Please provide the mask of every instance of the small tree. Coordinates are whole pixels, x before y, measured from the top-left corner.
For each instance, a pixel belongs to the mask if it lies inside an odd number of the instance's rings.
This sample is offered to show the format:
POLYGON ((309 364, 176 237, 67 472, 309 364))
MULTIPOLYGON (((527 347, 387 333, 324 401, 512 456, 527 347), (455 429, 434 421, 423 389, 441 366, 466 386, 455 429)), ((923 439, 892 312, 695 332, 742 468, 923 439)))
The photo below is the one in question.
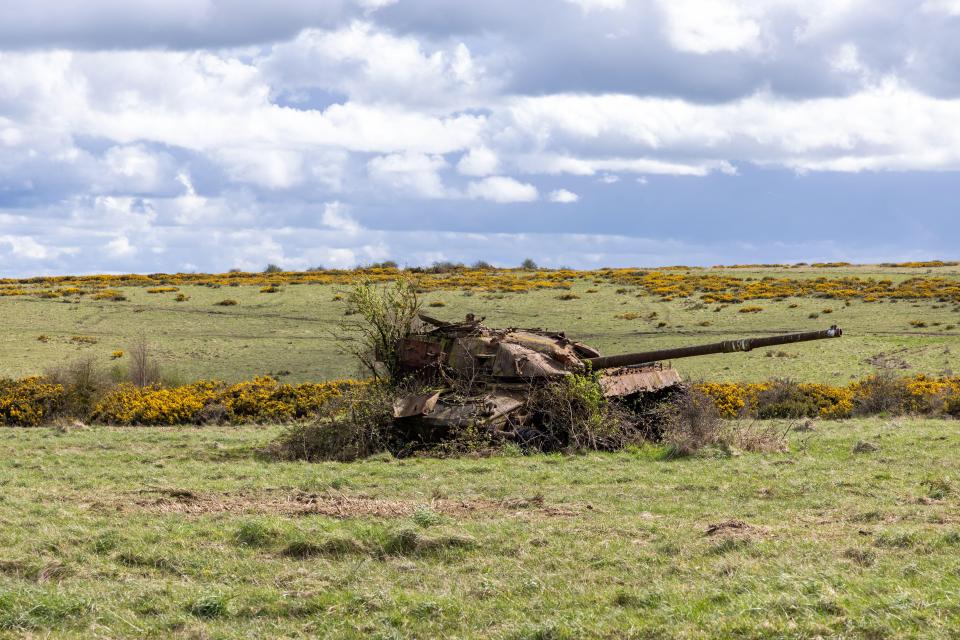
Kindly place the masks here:
POLYGON ((376 378, 388 377, 399 379, 400 369, 396 344, 410 333, 421 307, 415 283, 408 279, 399 279, 383 286, 367 280, 357 285, 347 294, 347 310, 337 338, 344 344, 349 345, 347 350, 358 358, 362 366, 376 378))
POLYGON ((154 357, 153 352, 145 336, 141 335, 134 342, 128 350, 130 359, 129 370, 129 376, 130 382, 139 387, 149 386, 160 381, 160 368, 154 357))
POLYGON ((533 259, 527 258, 521 264, 521 269, 530 271, 535 270, 539 267, 533 259))
POLYGON ((279 266, 275 264, 271 263, 264 268, 263 273, 267 274, 271 274, 278 273, 282 272, 284 270, 279 266))

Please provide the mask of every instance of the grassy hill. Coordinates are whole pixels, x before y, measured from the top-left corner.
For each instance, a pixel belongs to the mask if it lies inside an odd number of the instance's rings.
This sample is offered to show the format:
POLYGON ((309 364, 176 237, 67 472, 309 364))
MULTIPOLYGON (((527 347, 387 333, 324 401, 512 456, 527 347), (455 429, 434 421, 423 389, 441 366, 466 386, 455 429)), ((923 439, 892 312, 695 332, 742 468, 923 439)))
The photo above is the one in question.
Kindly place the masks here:
MULTIPOLYGON (((839 384, 874 371, 878 364, 902 368, 905 373, 941 374, 960 369, 960 297, 951 297, 960 285, 960 268, 953 266, 922 268, 867 266, 815 267, 804 266, 721 269, 673 269, 662 272, 688 278, 734 279, 738 288, 765 286, 764 278, 797 283, 827 281, 841 288, 851 277, 861 282, 887 282, 890 289, 918 282, 935 293, 923 298, 881 298, 873 302, 865 292, 851 297, 818 297, 819 293, 729 303, 705 301, 703 289, 688 296, 653 293, 664 289, 594 272, 573 272, 562 280, 563 288, 525 287, 517 293, 502 284, 487 291, 472 278, 455 274, 435 277, 424 297, 426 311, 440 318, 457 319, 469 312, 482 316, 493 326, 540 327, 559 330, 610 353, 652 349, 756 335, 817 329, 838 323, 847 333, 842 340, 803 344, 782 349, 676 361, 675 365, 690 379, 755 381, 777 376, 839 384)), ((138 336, 145 335, 161 355, 167 372, 182 381, 211 377, 231 381, 269 373, 292 383, 356 375, 354 362, 341 354, 332 335, 346 308, 337 295, 348 284, 292 283, 282 275, 272 276, 278 292, 262 293, 263 275, 254 280, 240 278, 238 286, 179 283, 169 291, 151 294, 146 286, 118 286, 123 301, 97 299, 89 294, 42 297, 51 285, 40 281, 17 285, 25 294, 0 296, 0 376, 26 376, 88 353, 107 364, 122 365, 123 358, 111 363, 110 353, 127 348, 138 336), (237 301, 236 306, 217 306, 224 298, 237 301)))

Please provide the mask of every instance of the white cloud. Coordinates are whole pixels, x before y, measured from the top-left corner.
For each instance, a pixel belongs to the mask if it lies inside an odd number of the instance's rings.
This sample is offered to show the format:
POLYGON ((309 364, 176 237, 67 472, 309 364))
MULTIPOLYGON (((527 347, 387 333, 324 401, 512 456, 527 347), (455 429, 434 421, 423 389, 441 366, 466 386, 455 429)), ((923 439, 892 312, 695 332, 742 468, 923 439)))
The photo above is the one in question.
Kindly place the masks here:
POLYGON ((331 105, 324 109, 288 109, 271 102, 271 86, 255 65, 209 53, 149 52, 112 52, 0 53, 0 103, 15 102, 38 142, 48 140, 62 145, 69 135, 78 133, 132 145, 151 142, 205 152, 216 152, 228 149, 296 151, 319 147, 339 147, 350 151, 382 153, 405 151, 448 153, 476 146, 485 123, 484 116, 461 114, 437 116, 395 104, 377 105, 352 102, 331 105))
POLYGON ((62 252, 62 250, 45 246, 36 241, 33 237, 28 236, 0 235, 0 244, 6 245, 13 257, 30 260, 42 260, 52 258, 62 252))
POLYGON ((579 6, 584 12, 588 12, 596 10, 618 10, 623 9, 626 5, 626 0, 566 0, 570 3, 579 6))
POLYGON ((934 13, 939 12, 945 13, 949 15, 956 16, 960 15, 960 0, 925 0, 920 7, 922 11, 934 13))
POLYGON ((357 221, 348 213, 347 208, 343 203, 337 202, 326 203, 321 218, 322 224, 329 228, 338 230, 346 233, 355 234, 361 231, 361 227, 357 221))
POLYGON ((226 148, 215 151, 213 155, 224 167, 231 179, 236 182, 253 184, 269 189, 286 189, 300 184, 303 179, 303 162, 301 152, 289 149, 262 149, 247 147, 243 148, 226 148))
MULTIPOLYGON (((643 157, 633 158, 578 158, 561 155, 526 155, 517 158, 518 165, 525 173, 554 175, 565 174, 591 176, 603 171, 616 171, 653 174, 689 176, 705 176, 715 170, 724 168, 729 165, 724 161, 707 161, 695 163, 686 163, 663 161, 643 157)), ((619 181, 616 175, 607 174, 599 180, 609 184, 619 181)))
POLYGON ((863 70, 863 66, 859 58, 859 52, 857 46, 852 43, 845 43, 833 53, 830 59, 831 66, 838 71, 845 73, 857 73, 863 70))
POLYGON ((620 177, 615 174, 604 174, 599 178, 599 182, 606 184, 614 184, 620 182, 620 177))
POLYGON ((935 170, 960 169, 960 131, 950 125, 960 117, 960 100, 929 97, 890 79, 848 96, 789 101, 763 92, 737 101, 715 104, 695 104, 673 99, 612 95, 595 96, 565 95, 515 99, 510 109, 513 130, 533 132, 559 146, 584 149, 584 155, 544 153, 518 156, 518 167, 529 173, 566 173, 590 176, 602 171, 701 176, 714 171, 735 174, 734 160, 812 170, 935 170), (635 157, 599 155, 605 149, 621 150, 628 146, 634 148, 635 157))
POLYGON ((367 163, 368 174, 374 180, 381 184, 425 198, 443 198, 449 195, 438 172, 448 166, 442 156, 430 156, 418 153, 407 153, 375 157, 367 163))
POLYGON ((396 4, 399 0, 356 0, 359 5, 368 11, 373 11, 391 5, 396 4))
POLYGON ((158 156, 148 151, 141 145, 110 147, 104 157, 104 164, 111 173, 131 183, 129 187, 131 191, 152 191, 159 186, 163 169, 161 162, 158 156))
POLYGON ((547 198, 551 202, 564 204, 575 203, 580 199, 577 194, 565 189, 551 191, 547 198))
POLYGON ((344 93, 351 99, 374 103, 407 104, 434 107, 439 105, 463 103, 498 85, 499 81, 485 76, 485 69, 473 57, 466 44, 460 41, 445 48, 427 51, 422 42, 413 37, 398 37, 380 30, 368 22, 355 22, 347 27, 335 31, 305 30, 292 41, 275 45, 269 54, 256 63, 273 87, 286 89, 320 87, 344 93))
POLYGON ((499 159, 496 153, 484 145, 470 150, 460 159, 457 165, 458 172, 464 175, 478 177, 482 177, 490 175, 498 171, 499 165, 499 159))
POLYGON ((105 244, 104 248, 111 257, 118 258, 123 258, 131 256, 136 253, 136 249, 130 242, 126 236, 117 236, 105 244))
POLYGON ((744 10, 743 3, 737 0, 661 0, 660 5, 666 16, 667 36, 675 48, 700 54, 705 54, 720 51, 735 51, 743 49, 757 49, 760 45, 761 28, 759 23, 744 10))
POLYGON ((491 176, 478 181, 470 182, 467 189, 467 195, 471 198, 488 200, 499 203, 530 202, 537 200, 539 196, 537 188, 533 185, 520 182, 510 177, 498 176, 491 176))

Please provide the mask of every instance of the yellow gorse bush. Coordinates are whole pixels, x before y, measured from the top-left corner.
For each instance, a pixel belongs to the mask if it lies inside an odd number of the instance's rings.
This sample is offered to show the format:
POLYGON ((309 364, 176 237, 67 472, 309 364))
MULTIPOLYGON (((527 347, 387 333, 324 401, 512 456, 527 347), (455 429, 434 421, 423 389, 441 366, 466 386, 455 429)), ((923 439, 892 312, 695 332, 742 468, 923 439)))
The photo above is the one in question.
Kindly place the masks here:
POLYGON ((200 381, 192 384, 169 388, 154 386, 142 388, 127 384, 119 385, 94 408, 94 419, 108 424, 127 425, 160 425, 193 424, 211 420, 235 423, 254 422, 285 422, 309 417, 316 414, 330 399, 339 396, 348 388, 366 383, 361 381, 341 380, 322 383, 284 384, 270 377, 259 377, 252 380, 230 385, 217 381, 200 381))
MULTIPOLYGON (((877 379, 872 376, 845 386, 838 386, 816 383, 802 383, 790 386, 802 407, 815 407, 818 417, 828 419, 841 419, 850 417, 858 403, 866 400, 875 391, 873 383, 877 379)), ((904 412, 926 414, 955 413, 953 407, 960 407, 960 377, 932 377, 920 374, 915 376, 897 379, 896 383, 904 392, 904 400, 897 409, 904 412)), ((763 392, 773 389, 775 382, 753 383, 734 383, 700 383, 694 387, 710 397, 723 417, 732 418, 744 415, 756 415, 764 403, 763 392)))
MULTIPOLYGON (((268 376, 233 384, 216 381, 201 381, 176 387, 119 385, 106 394, 94 408, 92 420, 115 425, 162 425, 199 424, 207 422, 246 423, 288 422, 313 417, 332 399, 341 396, 346 390, 368 383, 355 380, 337 380, 319 383, 286 384, 268 376)), ((876 391, 871 377, 843 386, 814 383, 797 384, 774 381, 755 383, 719 382, 696 384, 695 388, 710 397, 723 417, 756 416, 784 399, 770 398, 780 388, 789 389, 786 410, 827 419, 843 419, 851 416, 858 405, 876 391)), ((0 379, 0 424, 12 426, 38 426, 63 413, 67 394, 63 386, 37 376, 18 380, 0 379)), ((934 377, 919 375, 894 380, 903 394, 895 410, 911 413, 960 415, 960 377, 934 377)))
POLYGON ((29 377, 20 380, 0 379, 0 424, 15 426, 38 426, 56 414, 64 402, 64 390, 63 386, 49 382, 40 377, 29 377))
POLYGON ((770 387, 768 383, 734 383, 705 383, 696 385, 696 389, 709 396, 714 402, 721 416, 727 418, 735 418, 749 406, 755 406, 760 393, 770 387))

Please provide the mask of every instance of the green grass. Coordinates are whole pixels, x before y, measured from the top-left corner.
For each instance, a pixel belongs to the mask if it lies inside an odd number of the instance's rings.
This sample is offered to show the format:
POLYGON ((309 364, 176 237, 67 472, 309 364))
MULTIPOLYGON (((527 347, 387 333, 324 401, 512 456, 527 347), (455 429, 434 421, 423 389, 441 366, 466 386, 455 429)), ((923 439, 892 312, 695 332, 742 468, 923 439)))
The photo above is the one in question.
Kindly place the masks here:
MULTIPOLYGON (((905 373, 943 374, 956 366, 956 353, 960 352, 960 307, 931 300, 870 303, 809 298, 748 302, 764 309, 760 313, 738 314, 739 306, 697 305, 695 300, 661 302, 634 289, 617 295, 618 286, 581 281, 573 287, 576 299, 561 300, 562 291, 541 291, 519 294, 469 294, 458 291, 425 293, 424 302, 443 302, 444 307, 424 307, 429 314, 453 320, 469 312, 484 316, 492 326, 530 326, 561 330, 610 354, 708 342, 767 333, 821 329, 837 323, 847 331, 843 340, 809 343, 764 351, 675 361, 682 374, 694 379, 755 381, 777 376, 838 384, 876 371, 869 359, 885 353, 903 361, 905 373), (617 319, 624 313, 638 314, 635 320, 617 319), (911 327, 911 320, 921 320, 926 327, 911 327)), ((128 348, 138 334, 145 334, 161 354, 167 372, 177 379, 220 378, 231 382, 269 373, 291 383, 357 375, 354 360, 342 354, 330 336, 343 315, 345 303, 333 299, 337 291, 328 285, 283 286, 278 293, 264 294, 255 286, 211 288, 194 286, 180 287, 190 300, 175 303, 175 293, 147 294, 144 288, 124 288, 125 302, 83 300, 79 302, 19 297, 0 298, 0 377, 32 375, 82 354, 92 354, 106 366, 123 366, 124 359, 110 360, 111 351, 128 348), (96 345, 72 342, 74 335, 97 338, 96 345), (238 306, 222 307, 214 303, 228 298, 238 300, 238 306), (50 338, 46 343, 36 340, 41 334, 50 338)), ((900 269, 873 266, 838 269, 801 268, 717 271, 743 278, 773 276, 799 278, 854 276, 896 279, 919 276, 959 277, 957 268, 900 269)))
POLYGON ((349 464, 275 463, 258 458, 257 452, 279 428, 92 428, 64 434, 49 428, 0 430, 0 637, 330 637, 339 638, 462 637, 466 638, 949 637, 960 625, 960 485, 960 435, 954 421, 872 419, 820 424, 815 432, 795 434, 788 453, 668 459, 654 446, 616 454, 439 460, 382 458, 349 464), (709 525, 735 521, 747 524, 707 535, 709 525), (876 443, 875 452, 853 454, 857 441, 876 443))

